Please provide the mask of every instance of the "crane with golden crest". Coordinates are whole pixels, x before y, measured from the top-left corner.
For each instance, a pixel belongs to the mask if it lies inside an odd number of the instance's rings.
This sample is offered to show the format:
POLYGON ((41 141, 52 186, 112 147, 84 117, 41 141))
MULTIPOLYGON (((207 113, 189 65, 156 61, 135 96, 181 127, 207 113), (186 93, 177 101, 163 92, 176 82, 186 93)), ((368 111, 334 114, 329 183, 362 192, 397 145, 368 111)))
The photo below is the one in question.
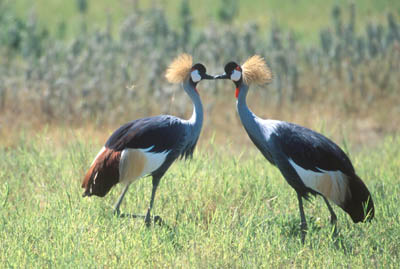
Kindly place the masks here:
POLYGON ((322 196, 331 215, 331 223, 336 224, 337 217, 327 199, 330 200, 347 212, 355 223, 374 219, 374 207, 370 192, 362 180, 358 177, 350 160, 340 147, 323 135, 307 128, 291 123, 269 119, 261 119, 250 110, 246 103, 246 99, 250 84, 256 84, 263 85, 270 81, 272 76, 270 71, 262 57, 256 55, 251 57, 241 66, 234 62, 229 62, 225 67, 225 73, 214 78, 219 79, 231 79, 236 87, 237 108, 240 119, 251 140, 269 162, 277 167, 288 183, 296 191, 297 195, 301 220, 301 239, 304 244, 307 227, 303 206, 303 198, 308 198, 310 194, 322 196))
POLYGON ((201 63, 193 64, 191 55, 182 54, 173 61, 168 68, 166 74, 167 80, 172 83, 180 83, 193 102, 193 113, 190 119, 186 120, 170 115, 162 115, 138 119, 125 124, 118 128, 109 138, 92 163, 84 178, 82 186, 85 190, 83 196, 94 196, 104 197, 114 185, 119 183, 125 186, 114 208, 114 213, 120 216, 120 205, 131 183, 138 179, 148 175, 152 176, 152 190, 149 207, 145 216, 131 215, 135 217, 144 217, 146 225, 150 225, 151 221, 150 213, 152 209, 157 188, 161 179, 172 163, 179 157, 191 157, 199 137, 203 122, 203 106, 196 86, 202 79, 214 79, 206 73, 206 68, 201 63))

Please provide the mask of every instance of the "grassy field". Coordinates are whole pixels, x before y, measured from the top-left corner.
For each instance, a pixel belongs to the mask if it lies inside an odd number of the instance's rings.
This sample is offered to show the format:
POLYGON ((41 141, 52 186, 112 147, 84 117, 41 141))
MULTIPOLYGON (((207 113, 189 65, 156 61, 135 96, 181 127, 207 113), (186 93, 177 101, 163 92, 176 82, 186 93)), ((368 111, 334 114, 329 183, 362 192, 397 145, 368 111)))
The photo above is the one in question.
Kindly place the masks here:
MULTIPOLYGON (((151 268, 157 267, 180 268, 240 268, 305 267, 398 268, 400 261, 400 179, 399 91, 400 27, 386 15, 390 11, 398 21, 400 13, 400 1, 386 0, 378 1, 370 0, 356 1, 355 26, 349 22, 351 0, 269 0, 239 1, 239 11, 231 26, 221 23, 217 15, 223 1, 189 1, 194 24, 185 34, 180 14, 182 0, 120 0, 116 1, 90 0, 88 12, 80 15, 76 6, 77 1, 45 0, 0 0, 0 58, 4 60, 0 70, 0 268, 86 267, 151 268), (339 236, 333 239, 328 210, 320 198, 304 204, 310 230, 305 245, 301 244, 297 198, 278 170, 267 163, 245 134, 235 110, 234 88, 231 82, 204 82, 198 87, 204 103, 205 116, 203 132, 193 161, 177 161, 162 179, 155 202, 154 213, 163 217, 165 225, 146 228, 142 220, 114 217, 111 209, 121 190, 119 185, 104 198, 82 198, 81 180, 92 160, 111 131, 127 120, 163 113, 186 117, 191 113, 192 106, 181 87, 167 84, 163 76, 167 63, 181 51, 192 52, 197 60, 205 63, 210 74, 222 72, 223 64, 232 59, 240 61, 257 52, 265 56, 274 73, 274 83, 249 93, 249 105, 257 115, 297 123, 314 129, 336 140, 350 156, 357 171, 372 193, 376 209, 376 218, 371 224, 356 224, 337 206, 339 236), (168 24, 160 13, 134 11, 135 3, 141 11, 155 5, 165 10, 168 24), (332 8, 335 4, 341 8, 342 20, 332 21, 332 8), (272 30, 272 22, 277 22, 285 31, 272 30), (108 38, 107 23, 117 38, 108 38), (66 35, 57 34, 61 24, 65 26, 66 35), (256 27, 242 26, 249 22, 257 22, 256 27), (87 23, 88 31, 83 32, 83 22, 87 23), (295 40, 288 33, 289 29, 295 33, 295 40)), ((145 213, 150 198, 151 180, 146 177, 131 187, 121 208, 124 213, 145 213)))
MULTIPOLYGON (((345 0, 328 0, 324 1, 318 0, 291 0, 287 1, 273 0, 258 0, 250 1, 238 0, 238 12, 234 20, 235 25, 251 21, 257 23, 268 28, 275 22, 287 29, 294 30, 300 39, 305 42, 318 40, 318 32, 321 27, 325 27, 331 23, 332 6, 337 5, 347 11, 350 3, 355 2, 357 10, 356 26, 363 26, 368 21, 386 21, 386 12, 393 12, 396 17, 400 14, 400 2, 391 0, 376 1, 372 0, 353 1, 345 0)), ((108 19, 111 19, 113 31, 117 32, 123 20, 131 13, 134 8, 146 9, 153 6, 160 7, 166 10, 168 21, 177 28, 180 24, 180 11, 182 0, 173 0, 169 1, 163 0, 156 1, 134 0, 120 0, 111 2, 107 0, 88 0, 88 9, 86 17, 90 29, 105 28, 108 19)), ((77 1, 48 0, 37 0, 33 3, 29 0, 14 0, 12 4, 18 15, 25 18, 30 14, 35 14, 41 23, 55 30, 61 22, 66 22, 69 37, 81 29, 81 23, 82 19, 77 8, 77 1)), ((198 27, 206 26, 212 21, 218 21, 218 12, 222 7, 224 1, 206 0, 202 1, 189 1, 194 24, 198 27)), ((343 16, 348 20, 348 11, 343 16)))
MULTIPOLYGON (((100 147, 102 141, 91 141, 81 132, 62 130, 57 135, 44 131, 34 136, 22 133, 13 147, 0 147, 0 268, 25 267, 35 268, 52 267, 119 267, 230 268, 244 267, 257 268, 286 267, 306 267, 397 268, 400 263, 400 211, 399 207, 400 137, 387 137, 380 145, 355 152, 349 145, 350 154, 358 173, 368 186, 373 196, 376 207, 376 218, 372 223, 355 225, 347 215, 337 207, 339 236, 336 240, 332 239, 328 211, 320 198, 304 205, 310 230, 304 247, 300 242, 299 217, 296 198, 293 191, 278 172, 252 147, 247 150, 242 149, 242 154, 230 154, 230 144, 215 145, 212 141, 203 141, 190 162, 179 161, 173 165, 162 180, 156 199, 154 212, 163 217, 166 225, 147 229, 142 221, 125 218, 117 218, 112 215, 112 206, 120 192, 119 185, 105 199, 81 197, 80 181, 85 171, 100 147)), ((151 189, 151 181, 147 178, 139 181, 131 187, 122 206, 123 212, 144 213, 147 207, 151 189)))

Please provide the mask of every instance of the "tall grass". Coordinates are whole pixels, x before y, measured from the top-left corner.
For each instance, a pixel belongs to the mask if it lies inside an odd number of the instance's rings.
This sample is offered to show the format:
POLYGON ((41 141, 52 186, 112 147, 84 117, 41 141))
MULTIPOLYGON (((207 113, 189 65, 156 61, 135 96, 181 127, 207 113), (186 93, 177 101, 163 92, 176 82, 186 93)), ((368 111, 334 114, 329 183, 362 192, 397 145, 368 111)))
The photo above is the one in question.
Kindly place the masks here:
MULTIPOLYGON (((300 241, 299 216, 295 194, 279 173, 253 147, 243 154, 228 154, 227 145, 216 145, 209 141, 210 151, 205 151, 200 147, 190 162, 179 161, 173 165, 162 180, 156 198, 154 212, 164 219, 165 225, 146 228, 142 220, 113 217, 112 206, 121 190, 119 186, 103 199, 81 197, 80 180, 100 145, 88 141, 83 133, 66 131, 57 139, 45 132, 29 138, 21 133, 17 147, 0 147, 0 267, 201 267, 247 267, 255 268, 266 267, 381 267, 395 268, 399 263, 400 217, 399 202, 400 137, 388 137, 376 148, 367 148, 352 156, 355 167, 372 193, 376 207, 376 218, 369 224, 353 224, 350 218, 337 207, 339 236, 335 239, 331 237, 332 228, 329 222, 329 212, 320 198, 304 204, 310 229, 304 247, 300 241)), ((122 206, 122 212, 142 213, 146 210, 151 192, 151 180, 145 177, 131 187, 122 206)))

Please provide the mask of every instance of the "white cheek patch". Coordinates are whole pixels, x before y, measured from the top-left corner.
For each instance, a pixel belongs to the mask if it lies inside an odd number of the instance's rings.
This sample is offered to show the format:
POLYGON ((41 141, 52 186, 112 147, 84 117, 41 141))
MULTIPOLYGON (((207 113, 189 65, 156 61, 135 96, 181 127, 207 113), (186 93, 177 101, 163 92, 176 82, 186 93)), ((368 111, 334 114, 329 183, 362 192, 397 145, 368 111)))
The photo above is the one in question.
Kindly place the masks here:
POLYGON ((200 81, 201 79, 201 77, 198 70, 195 70, 191 72, 191 78, 194 83, 195 81, 195 83, 200 81))
POLYGON ((231 77, 230 77, 232 81, 239 81, 241 77, 242 73, 239 71, 238 71, 235 69, 231 75, 231 77))

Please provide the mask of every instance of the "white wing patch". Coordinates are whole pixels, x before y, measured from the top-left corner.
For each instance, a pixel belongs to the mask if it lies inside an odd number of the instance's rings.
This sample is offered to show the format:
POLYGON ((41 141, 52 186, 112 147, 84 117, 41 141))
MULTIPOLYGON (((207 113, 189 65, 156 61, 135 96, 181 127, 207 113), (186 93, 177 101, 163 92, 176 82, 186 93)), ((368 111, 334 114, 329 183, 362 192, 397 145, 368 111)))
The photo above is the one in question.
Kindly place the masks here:
POLYGON ((348 181, 347 176, 340 171, 327 171, 317 168, 320 172, 315 172, 311 170, 307 170, 303 168, 298 165, 291 159, 288 160, 297 173, 305 185, 309 188, 323 195, 328 198, 334 202, 338 205, 343 205, 346 200, 351 194, 348 187, 348 181))
POLYGON ((138 149, 144 153, 147 159, 147 162, 145 166, 141 176, 147 175, 156 170, 163 164, 167 156, 170 152, 170 150, 156 153, 154 152, 148 152, 155 146, 153 146, 147 149, 138 149))
POLYGON ((161 167, 170 151, 158 152, 159 153, 149 152, 154 146, 144 149, 126 149, 122 151, 121 158, 119 166, 120 178, 120 182, 130 183, 135 180, 152 173, 156 170, 161 167))
POLYGON ((232 81, 239 81, 242 75, 243 74, 239 71, 234 69, 232 73, 230 78, 231 78, 232 81))

